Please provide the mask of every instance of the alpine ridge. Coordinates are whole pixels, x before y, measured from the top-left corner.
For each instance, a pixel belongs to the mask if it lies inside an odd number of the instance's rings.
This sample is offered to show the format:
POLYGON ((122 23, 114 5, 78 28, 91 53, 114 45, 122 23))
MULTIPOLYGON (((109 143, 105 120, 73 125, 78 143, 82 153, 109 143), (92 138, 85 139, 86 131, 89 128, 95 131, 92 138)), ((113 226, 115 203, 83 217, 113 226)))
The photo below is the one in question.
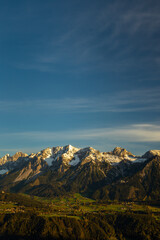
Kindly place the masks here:
POLYGON ((82 148, 78 148, 68 145, 67 146, 47 148, 37 153, 32 153, 28 155, 19 151, 11 157, 8 153, 0 159, 0 189, 4 191, 19 192, 42 196, 55 196, 75 193, 77 192, 96 199, 116 199, 121 200, 132 199, 137 200, 152 199, 156 199, 160 197, 160 150, 151 150, 140 156, 136 156, 125 149, 117 147, 111 152, 101 152, 91 147, 82 148))

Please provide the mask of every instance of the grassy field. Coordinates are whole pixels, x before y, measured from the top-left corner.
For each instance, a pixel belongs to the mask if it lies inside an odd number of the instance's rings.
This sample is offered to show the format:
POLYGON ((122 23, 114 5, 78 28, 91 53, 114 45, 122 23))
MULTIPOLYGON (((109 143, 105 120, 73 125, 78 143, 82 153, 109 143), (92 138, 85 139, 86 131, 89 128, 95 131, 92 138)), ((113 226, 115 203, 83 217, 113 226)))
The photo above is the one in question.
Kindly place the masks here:
POLYGON ((124 202, 98 201, 84 197, 78 193, 71 196, 50 198, 45 198, 23 194, 7 193, 0 193, 0 239, 9 239, 8 235, 12 236, 11 240, 15 239, 19 240, 20 239, 30 240, 34 239, 48 239, 48 236, 53 236, 53 239, 98 239, 131 240, 129 239, 145 240, 160 239, 160 212, 159 203, 148 202, 124 202))
POLYGON ((74 218, 79 219, 83 218, 84 214, 91 213, 97 214, 101 213, 105 214, 114 213, 128 212, 132 213, 151 214, 156 220, 160 220, 160 209, 159 207, 136 203, 137 202, 100 202, 84 197, 78 193, 71 196, 65 197, 45 198, 23 194, 13 195, 15 194, 10 194, 4 193, 6 194, 1 194, 0 199, 0 214, 10 212, 8 213, 25 212, 29 212, 34 211, 38 216, 52 217, 54 216, 74 218), (17 204, 17 196, 19 196, 17 204), (22 197, 22 202, 21 200, 22 197))

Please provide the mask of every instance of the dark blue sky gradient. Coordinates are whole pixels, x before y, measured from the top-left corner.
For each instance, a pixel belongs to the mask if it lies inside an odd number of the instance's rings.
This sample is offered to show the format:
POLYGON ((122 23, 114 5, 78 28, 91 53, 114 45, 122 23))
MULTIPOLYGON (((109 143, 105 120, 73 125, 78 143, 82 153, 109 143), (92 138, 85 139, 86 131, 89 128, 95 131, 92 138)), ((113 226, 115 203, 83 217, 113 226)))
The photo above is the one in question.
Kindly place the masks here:
POLYGON ((90 145, 103 151, 108 151, 118 145, 136 153, 141 154, 151 148, 159 148, 160 138, 160 16, 160 2, 155 0, 129 1, 78 0, 46 1, 36 0, 20 1, 2 0, 0 6, 0 113, 0 156, 8 152, 12 154, 18 149, 26 152, 37 151, 48 146, 52 146, 70 144, 81 147, 90 145))

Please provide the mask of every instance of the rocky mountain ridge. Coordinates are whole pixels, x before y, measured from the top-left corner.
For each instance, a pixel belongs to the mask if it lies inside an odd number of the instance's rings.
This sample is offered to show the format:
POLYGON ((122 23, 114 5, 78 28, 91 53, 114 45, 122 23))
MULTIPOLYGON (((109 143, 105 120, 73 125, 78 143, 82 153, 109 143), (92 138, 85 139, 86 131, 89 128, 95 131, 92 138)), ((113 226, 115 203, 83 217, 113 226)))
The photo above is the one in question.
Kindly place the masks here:
POLYGON ((130 161, 135 161, 139 159, 144 160, 149 157, 155 155, 160 155, 160 150, 153 150, 149 151, 146 153, 141 157, 137 157, 125 149, 118 147, 117 147, 111 152, 101 152, 91 147, 81 148, 77 148, 70 145, 66 145, 68 146, 60 147, 61 146, 51 148, 47 148, 37 153, 32 153, 29 155, 25 153, 19 152, 15 153, 12 157, 8 154, 7 154, 1 158, 0 159, 0 166, 4 165, 7 163, 15 162, 18 160, 23 159, 27 160, 32 159, 36 157, 36 158, 45 160, 50 167, 54 161, 59 161, 61 158, 61 160, 64 164, 68 164, 74 166, 81 162, 81 164, 85 164, 87 162, 94 161, 92 162, 101 161, 107 161, 112 164, 117 163, 125 159, 129 160, 130 161))
MULTIPOLYGON (((6 191, 23 192, 43 196, 51 196, 75 192, 79 192, 97 198, 121 198, 117 193, 118 189, 123 189, 122 192, 126 193, 125 186, 132 186, 132 195, 129 191, 127 197, 136 197, 135 191, 139 192, 135 186, 139 180, 139 185, 148 184, 144 181, 141 182, 139 177, 135 178, 140 171, 140 176, 144 175, 144 170, 146 166, 147 169, 153 168, 154 164, 148 165, 152 162, 158 161, 160 150, 150 150, 142 156, 136 156, 125 149, 117 147, 111 152, 101 152, 91 147, 81 148, 77 148, 70 145, 62 147, 47 148, 37 153, 33 153, 29 155, 19 152, 12 156, 6 155, 0 159, 0 188, 6 191), (133 179, 136 184, 132 183, 133 179)), ((145 192, 143 196, 146 194, 145 190, 147 187, 141 192, 145 192)), ((150 169, 145 175, 150 174, 150 169)), ((142 189, 145 186, 141 186, 142 189)), ((158 172, 157 175, 159 179, 158 172)))

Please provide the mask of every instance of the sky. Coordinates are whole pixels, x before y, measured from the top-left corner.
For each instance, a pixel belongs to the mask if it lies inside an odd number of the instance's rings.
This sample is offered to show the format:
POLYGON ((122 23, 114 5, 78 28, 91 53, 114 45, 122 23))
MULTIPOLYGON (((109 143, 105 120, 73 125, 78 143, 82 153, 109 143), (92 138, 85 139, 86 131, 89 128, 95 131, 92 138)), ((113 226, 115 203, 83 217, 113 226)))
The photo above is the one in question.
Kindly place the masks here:
POLYGON ((117 146, 126 148, 136 154, 142 154, 150 149, 160 149, 160 0, 154 0, 111 0, 53 0, 29 0, 25 1, 1 0, 0 5, 0 157, 7 153, 12 154, 18 151, 30 153, 38 151, 47 147, 62 146, 70 144, 77 147, 91 146, 101 151, 110 151, 117 146))

